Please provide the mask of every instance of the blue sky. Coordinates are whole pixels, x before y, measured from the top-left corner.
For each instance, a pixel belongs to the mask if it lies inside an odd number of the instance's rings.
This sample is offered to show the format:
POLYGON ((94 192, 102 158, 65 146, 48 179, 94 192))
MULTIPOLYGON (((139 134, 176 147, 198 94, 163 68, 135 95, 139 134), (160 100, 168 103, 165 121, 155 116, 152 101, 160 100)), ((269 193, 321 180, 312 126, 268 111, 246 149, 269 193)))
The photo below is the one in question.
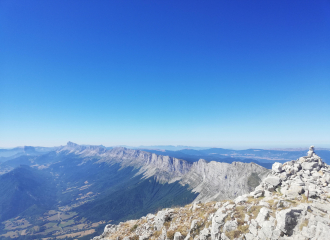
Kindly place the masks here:
POLYGON ((43 146, 65 145, 68 140, 81 144, 126 145, 158 145, 163 144, 241 148, 254 147, 303 147, 313 144, 320 147, 330 147, 330 2, 325 0, 315 1, 157 1, 97 1, 51 0, 45 1, 1 0, 0 8, 0 147, 10 147, 26 145, 43 146))

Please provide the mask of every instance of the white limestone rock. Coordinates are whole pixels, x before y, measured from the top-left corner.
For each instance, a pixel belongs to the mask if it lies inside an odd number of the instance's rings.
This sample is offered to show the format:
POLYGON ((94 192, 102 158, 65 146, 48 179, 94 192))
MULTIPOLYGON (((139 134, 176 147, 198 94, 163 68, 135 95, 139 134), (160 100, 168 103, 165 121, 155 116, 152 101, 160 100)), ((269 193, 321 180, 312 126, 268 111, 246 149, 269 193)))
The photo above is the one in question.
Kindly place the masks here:
POLYGON ((218 239, 225 240, 230 240, 230 238, 226 236, 226 234, 225 233, 221 233, 221 238, 218 239))
POLYGON ((159 211, 157 214, 154 221, 155 223, 155 227, 157 230, 161 230, 163 226, 166 221, 170 221, 174 213, 174 210, 172 209, 165 209, 167 210, 159 211))
POLYGON ((162 232, 158 239, 159 240, 166 240, 167 238, 167 231, 165 225, 162 229, 162 232))
POLYGON ((329 239, 330 227, 327 225, 321 222, 318 222, 316 227, 315 236, 311 239, 316 240, 327 240, 329 239))
POLYGON ((264 194, 265 191, 261 189, 257 189, 259 190, 256 190, 250 193, 250 195, 254 197, 255 198, 261 197, 265 195, 264 194))
POLYGON ((244 196, 240 196, 238 197, 234 200, 235 204, 241 204, 245 203, 248 199, 245 195, 244 196))
POLYGON ((183 239, 183 238, 180 232, 176 232, 174 236, 173 240, 179 240, 183 239))
POLYGON ((312 146, 308 149, 310 150, 307 152, 307 157, 313 157, 314 151, 314 146, 312 146))
POLYGON ((263 181, 269 185, 273 186, 274 187, 278 186, 281 182, 281 179, 279 177, 275 176, 269 176, 263 181))
POLYGON ((260 210, 260 211, 256 219, 256 221, 259 225, 263 225, 261 224, 266 220, 264 219, 268 218, 270 211, 267 207, 262 207, 260 210))
POLYGON ((104 229, 104 233, 112 233, 116 231, 117 227, 118 226, 111 224, 107 224, 109 225, 106 225, 104 229))
POLYGON ((245 222, 249 222, 250 218, 251 217, 247 214, 245 214, 244 220, 245 222))
POLYGON ((225 211, 225 208, 219 208, 212 219, 211 232, 211 239, 218 239, 219 235, 220 237, 220 232, 219 232, 221 225, 222 227, 225 223, 224 221, 227 216, 228 216, 228 212, 225 211), (222 212, 224 211, 225 213, 222 212))
POLYGON ((226 232, 231 231, 236 229, 238 225, 236 218, 235 220, 228 221, 224 224, 223 231, 226 232))
POLYGON ((281 173, 283 171, 282 166, 282 164, 278 162, 275 162, 272 166, 272 170, 277 173, 281 173))
POLYGON ((283 193, 290 199, 293 199, 297 197, 304 192, 304 190, 302 186, 296 185, 291 185, 291 187, 283 193))
POLYGON ((210 230, 208 228, 204 228, 200 233, 199 238, 199 240, 205 240, 209 239, 210 235, 211 237, 210 230))
POLYGON ((299 208, 289 208, 291 209, 286 209, 278 212, 276 213, 277 227, 280 230, 289 235, 291 235, 293 230, 296 226, 298 221, 298 219, 303 211, 303 209, 299 208))
POLYGON ((255 240, 256 239, 254 235, 252 233, 248 233, 245 235, 245 239, 248 240, 255 240))
POLYGON ((197 209, 201 207, 197 204, 201 202, 200 201, 196 202, 194 202, 192 207, 192 211, 195 211, 197 209))
POLYGON ((258 235, 258 226, 259 228, 258 224, 255 219, 252 219, 250 225, 249 230, 251 234, 255 237, 258 235))
POLYGON ((190 231, 192 230, 195 230, 197 226, 198 222, 198 220, 195 219, 191 222, 190 231))
POLYGON ((318 162, 306 162, 302 163, 302 168, 305 170, 313 170, 317 165, 318 167, 318 162))
POLYGON ((282 172, 279 176, 281 180, 281 181, 285 181, 287 178, 287 173, 286 172, 282 172))
POLYGON ((315 236, 316 230, 316 226, 312 225, 313 226, 303 227, 301 233, 304 237, 305 237, 309 239, 313 238, 315 236))
POLYGON ((139 236, 139 240, 148 240, 150 236, 150 234, 145 234, 141 236, 139 236))

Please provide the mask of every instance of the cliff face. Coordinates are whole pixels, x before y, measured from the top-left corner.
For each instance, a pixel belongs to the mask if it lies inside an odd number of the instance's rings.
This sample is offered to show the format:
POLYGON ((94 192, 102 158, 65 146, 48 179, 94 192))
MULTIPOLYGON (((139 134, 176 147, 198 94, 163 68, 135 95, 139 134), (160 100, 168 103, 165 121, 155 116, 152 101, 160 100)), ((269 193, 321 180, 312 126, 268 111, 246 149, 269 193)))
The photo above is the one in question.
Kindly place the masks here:
POLYGON ((195 163, 191 163, 184 160, 166 156, 159 155, 139 150, 134 150, 121 147, 108 150, 99 146, 82 146, 70 142, 58 151, 60 153, 75 154, 86 159, 93 158, 97 158, 97 163, 101 163, 105 162, 109 164, 119 163, 122 168, 129 167, 133 167, 140 170, 136 173, 144 178, 154 177, 158 182, 165 183, 172 183, 178 180, 181 185, 188 185, 193 192, 200 193, 195 201, 211 201, 227 199, 232 199, 242 194, 247 193, 251 190, 251 186, 254 187, 259 184, 264 176, 270 171, 254 163, 249 163, 233 162, 232 164, 216 162, 212 161, 208 162, 202 159, 195 163), (255 183, 251 185, 251 177, 255 183))
POLYGON ((266 169, 254 163, 249 163, 233 162, 232 164, 216 162, 212 161, 208 163, 204 160, 200 160, 192 165, 190 172, 182 177, 182 183, 187 184, 192 187, 194 192, 200 193, 196 200, 204 202, 209 201, 216 201, 227 199, 232 199, 238 196, 249 192, 250 188, 249 183, 249 178, 253 175, 257 177, 258 185, 261 180, 269 171, 266 169))
MULTIPOLYGON (((233 201, 209 202, 205 203, 197 202, 181 208, 166 209, 159 211, 156 215, 150 214, 137 220, 133 220, 115 225, 107 225, 102 235, 93 240, 110 239, 121 239, 125 240, 134 239, 152 239, 163 240, 172 239, 177 240, 182 239, 189 240, 244 239, 248 240, 257 239, 279 239, 324 240, 329 239, 330 225, 330 177, 330 167, 321 160, 314 152, 314 148, 311 146, 308 156, 283 164, 275 163, 270 174, 250 193, 238 197, 233 201)), ((233 182, 229 184, 225 183, 226 187, 239 189, 239 186, 244 186, 244 181, 240 182, 244 177, 246 166, 236 162, 232 167, 224 165, 218 168, 214 163, 208 163, 200 161, 192 166, 190 172, 181 180, 188 182, 202 193, 207 186, 203 186, 202 182, 209 178, 217 179, 226 176, 232 180, 237 179, 237 183, 233 182), (235 173, 234 169, 238 169, 235 173)), ((250 171, 258 171, 257 166, 250 165, 250 171)))

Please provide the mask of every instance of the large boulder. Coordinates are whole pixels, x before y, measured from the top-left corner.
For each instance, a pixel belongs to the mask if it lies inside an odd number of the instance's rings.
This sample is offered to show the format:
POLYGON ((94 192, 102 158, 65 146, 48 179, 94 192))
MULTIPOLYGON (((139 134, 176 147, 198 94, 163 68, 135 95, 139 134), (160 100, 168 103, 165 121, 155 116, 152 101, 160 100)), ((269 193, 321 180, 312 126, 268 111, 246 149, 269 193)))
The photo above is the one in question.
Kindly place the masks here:
POLYGON ((258 226, 259 228, 258 224, 255 219, 252 219, 250 223, 249 230, 252 235, 256 237, 258 234, 258 226))
POLYGON ((283 210, 276 213, 277 227, 279 230, 283 231, 286 235, 291 236, 300 216, 303 211, 303 209, 299 208, 292 208, 284 210, 283 210))
POLYGON ((293 184, 289 189, 285 191, 284 189, 283 193, 290 199, 295 198, 297 197, 304 192, 304 190, 302 186, 297 185, 293 184))
POLYGON ((264 239, 278 239, 281 233, 281 231, 277 229, 275 229, 276 224, 275 223, 275 218, 271 217, 269 217, 269 220, 263 221, 260 226, 260 230, 259 228, 258 233, 259 238, 264 239))
POLYGON ((260 210, 260 211, 256 219, 256 222, 260 225, 268 218, 270 211, 268 208, 264 207, 263 206, 260 210))
POLYGON ((304 170, 310 170, 310 171, 314 169, 314 168, 318 166, 318 162, 303 162, 301 165, 304 170))
POLYGON ((265 183, 274 187, 278 186, 281 182, 281 179, 279 177, 275 176, 268 176, 264 181, 265 183))
POLYGON ((171 220, 174 213, 174 210, 172 209, 166 209, 162 211, 159 211, 155 217, 155 227, 157 230, 161 230, 165 222, 166 222, 171 220))
POLYGON ((323 178, 325 182, 330 183, 330 174, 328 173, 327 173, 323 175, 323 178))
POLYGON ((277 173, 279 173, 283 171, 282 168, 282 164, 278 162, 275 162, 272 166, 272 170, 277 173))
POLYGON ((247 202, 248 198, 244 195, 242 196, 237 197, 234 201, 235 203, 236 204, 241 204, 247 202))
POLYGON ((214 240, 214 239, 218 239, 220 235, 220 227, 224 225, 225 224, 225 220, 228 215, 225 211, 225 213, 221 212, 225 210, 221 208, 215 213, 215 214, 213 218, 212 217, 211 235, 211 239, 214 240))
POLYGON ((256 198, 264 196, 264 192, 266 192, 262 189, 257 189, 249 194, 251 195, 249 196, 254 196, 252 197, 256 198))

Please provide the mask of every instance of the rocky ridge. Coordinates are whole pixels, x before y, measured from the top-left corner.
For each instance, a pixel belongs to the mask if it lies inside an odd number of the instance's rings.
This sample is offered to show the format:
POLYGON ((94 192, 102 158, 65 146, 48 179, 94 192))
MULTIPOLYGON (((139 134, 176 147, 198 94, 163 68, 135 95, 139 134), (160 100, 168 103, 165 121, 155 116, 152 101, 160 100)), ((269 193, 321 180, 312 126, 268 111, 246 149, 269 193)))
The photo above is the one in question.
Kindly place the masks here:
POLYGON ((136 150, 119 147, 108 150, 101 146, 84 146, 69 142, 68 144, 57 151, 58 153, 75 154, 84 158, 84 161, 97 158, 97 163, 120 164, 122 168, 127 167, 133 167, 139 170, 137 174, 145 178, 154 177, 158 182, 165 183, 172 183, 178 180, 181 185, 188 184, 190 189, 198 195, 195 201, 217 201, 230 198, 234 198, 240 195, 247 193, 257 186, 269 171, 269 170, 254 163, 248 163, 234 162, 230 164, 212 161, 208 162, 202 159, 197 162, 191 163, 184 160, 172 157, 159 155, 139 150, 136 150))
POLYGON ((307 156, 283 164, 277 163, 273 164, 271 173, 251 193, 240 196, 234 199, 217 202, 198 202, 179 208, 164 209, 155 214, 150 214, 137 220, 132 220, 114 225, 110 224, 106 226, 103 234, 92 240, 108 240, 112 239, 121 240, 137 239, 142 240, 150 239, 165 240, 189 240, 244 239, 248 240, 257 239, 306 240, 324 240, 329 239, 330 225, 330 167, 326 164, 316 155, 312 145, 307 156))

